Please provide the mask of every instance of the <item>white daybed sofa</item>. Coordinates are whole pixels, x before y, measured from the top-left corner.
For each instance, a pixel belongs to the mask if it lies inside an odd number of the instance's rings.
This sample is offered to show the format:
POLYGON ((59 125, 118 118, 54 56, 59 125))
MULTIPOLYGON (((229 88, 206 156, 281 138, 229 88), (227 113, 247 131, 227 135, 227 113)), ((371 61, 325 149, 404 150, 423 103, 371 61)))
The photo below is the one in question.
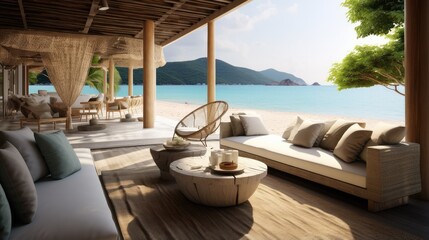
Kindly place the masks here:
POLYGON ((395 145, 372 146, 368 148, 368 162, 358 161, 347 163, 334 156, 332 152, 318 147, 306 148, 295 146, 281 137, 276 135, 246 136, 232 136, 231 122, 222 122, 220 128, 220 147, 226 149, 238 149, 240 156, 261 160, 270 167, 349 193, 368 200, 368 210, 377 211, 408 203, 408 196, 421 191, 419 159, 420 147, 415 143, 402 143, 395 145))
POLYGON ((94 164, 90 149, 81 148, 75 150, 81 163, 81 169, 73 174, 61 180, 54 180, 47 178, 37 181, 35 184, 38 200, 37 211, 32 222, 29 224, 13 227, 9 239, 38 239, 49 240, 59 239, 63 240, 90 239, 119 239, 119 235, 100 183, 94 164))
POLYGON ((119 235, 95 168, 93 158, 89 148, 77 148, 73 149, 62 131, 41 134, 32 132, 30 128, 23 128, 18 130, 0 131, 0 180, 1 188, 5 190, 0 191, 0 206, 1 212, 0 239, 35 239, 52 240, 60 239, 64 240, 85 239, 119 239, 119 235))

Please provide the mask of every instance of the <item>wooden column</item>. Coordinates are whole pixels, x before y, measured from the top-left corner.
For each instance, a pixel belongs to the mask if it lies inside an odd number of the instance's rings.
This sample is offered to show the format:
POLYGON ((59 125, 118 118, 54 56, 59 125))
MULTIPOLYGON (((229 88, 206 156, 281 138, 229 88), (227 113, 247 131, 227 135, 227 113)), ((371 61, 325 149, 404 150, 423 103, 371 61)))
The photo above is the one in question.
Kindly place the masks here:
POLYGON ((4 117, 6 116, 7 102, 8 93, 9 81, 9 70, 8 70, 3 66, 2 65, 3 83, 3 89, 0 89, 2 92, 3 101, 2 102, 3 106, 2 107, 3 111, 2 116, 4 117))
POLYGON ((214 21, 209 21, 208 24, 207 28, 208 32, 207 39, 207 103, 212 102, 216 100, 216 65, 215 50, 215 46, 214 21))
POLYGON ((130 63, 130 66, 128 68, 128 95, 131 96, 133 95, 133 67, 130 63))
POLYGON ((406 137, 407 141, 416 142, 420 144, 420 161, 422 185, 422 190, 418 197, 429 201, 429 107, 429 23, 429 1, 425 0, 407 0, 405 3, 405 14, 406 18, 405 23, 405 77, 406 89, 405 104, 406 110, 406 137))
POLYGON ((107 73, 107 69, 103 67, 102 69, 103 71, 104 76, 103 85, 104 100, 106 101, 106 99, 108 95, 108 88, 107 73))
POLYGON ((109 102, 113 102, 114 100, 114 62, 112 58, 110 58, 109 61, 109 102))
POLYGON ((29 73, 29 67, 26 65, 24 65, 23 72, 24 79, 23 82, 24 83, 23 90, 23 95, 26 95, 27 96, 29 92, 29 83, 28 79, 29 73))
POLYGON ((144 25, 144 37, 143 48, 144 60, 143 58, 144 74, 143 79, 144 83, 144 87, 143 92, 144 92, 143 113, 143 128, 153 128, 155 120, 156 88, 156 71, 154 53, 155 55, 155 37, 154 32, 155 26, 153 21, 147 20, 144 25))

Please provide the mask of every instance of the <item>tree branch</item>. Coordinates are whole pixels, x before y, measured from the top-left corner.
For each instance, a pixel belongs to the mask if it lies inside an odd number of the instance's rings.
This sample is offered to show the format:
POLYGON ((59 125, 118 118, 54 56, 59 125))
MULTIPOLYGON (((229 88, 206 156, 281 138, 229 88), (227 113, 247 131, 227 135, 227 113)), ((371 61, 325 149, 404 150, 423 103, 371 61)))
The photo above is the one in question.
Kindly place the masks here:
POLYGON ((393 91, 403 96, 405 96, 406 95, 398 90, 398 85, 396 84, 386 84, 386 83, 379 80, 369 75, 364 74, 362 77, 365 80, 372 81, 378 84, 379 85, 383 86, 388 89, 393 91))

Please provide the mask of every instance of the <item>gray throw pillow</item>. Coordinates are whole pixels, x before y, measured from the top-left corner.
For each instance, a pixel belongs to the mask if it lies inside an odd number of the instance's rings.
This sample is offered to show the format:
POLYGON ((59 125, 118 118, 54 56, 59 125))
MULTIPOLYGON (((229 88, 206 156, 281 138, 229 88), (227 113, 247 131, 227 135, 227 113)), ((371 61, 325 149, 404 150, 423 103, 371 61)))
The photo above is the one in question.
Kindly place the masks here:
POLYGON ((245 133, 241 120, 240 121, 239 115, 231 115, 230 117, 232 133, 233 133, 233 136, 244 136, 245 134, 245 133))
POLYGON ((44 160, 36 144, 33 132, 30 128, 26 127, 19 130, 11 131, 0 131, 0 145, 7 141, 16 147, 22 156, 27 166, 34 181, 36 181, 48 175, 49 173, 48 169, 44 160))
POLYGON ((41 151, 48 166, 50 172, 53 179, 62 179, 80 170, 81 166, 80 162, 75 152, 70 144, 68 140, 62 131, 55 132, 46 134, 34 133, 35 138, 38 146, 41 151))
POLYGON ((314 144, 319 135, 320 131, 324 128, 324 123, 314 123, 310 121, 304 121, 300 126, 297 133, 296 134, 292 141, 292 144, 308 148, 311 148, 314 144))
POLYGON ((0 186, 0 239, 8 239, 11 231, 12 224, 12 220, 10 207, 5 193, 1 185, 0 186))
POLYGON ((0 146, 0 183, 3 187, 10 205, 12 216, 22 223, 27 224, 31 222, 36 212, 37 206, 37 194, 33 180, 24 160, 18 150, 9 142, 6 142, 0 146))
POLYGON ((365 145, 371 137, 372 131, 361 128, 358 124, 354 124, 347 129, 347 130, 342 136, 340 140, 334 149, 333 154, 342 160, 346 162, 351 162, 355 161, 363 149, 365 145))

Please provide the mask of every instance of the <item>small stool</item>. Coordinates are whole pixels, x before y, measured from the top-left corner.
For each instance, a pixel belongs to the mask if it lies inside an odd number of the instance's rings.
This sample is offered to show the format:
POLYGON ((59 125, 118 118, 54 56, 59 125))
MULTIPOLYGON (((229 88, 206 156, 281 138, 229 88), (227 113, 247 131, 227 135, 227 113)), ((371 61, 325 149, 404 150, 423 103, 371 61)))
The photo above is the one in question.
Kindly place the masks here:
POLYGON ((202 156, 206 154, 207 148, 202 145, 192 144, 184 150, 179 151, 175 150, 168 150, 163 147, 163 145, 159 145, 150 148, 150 152, 156 164, 160 170, 161 174, 161 178, 165 180, 173 180, 174 178, 169 174, 170 167, 169 167, 172 162, 176 160, 188 157, 193 157, 202 156))

